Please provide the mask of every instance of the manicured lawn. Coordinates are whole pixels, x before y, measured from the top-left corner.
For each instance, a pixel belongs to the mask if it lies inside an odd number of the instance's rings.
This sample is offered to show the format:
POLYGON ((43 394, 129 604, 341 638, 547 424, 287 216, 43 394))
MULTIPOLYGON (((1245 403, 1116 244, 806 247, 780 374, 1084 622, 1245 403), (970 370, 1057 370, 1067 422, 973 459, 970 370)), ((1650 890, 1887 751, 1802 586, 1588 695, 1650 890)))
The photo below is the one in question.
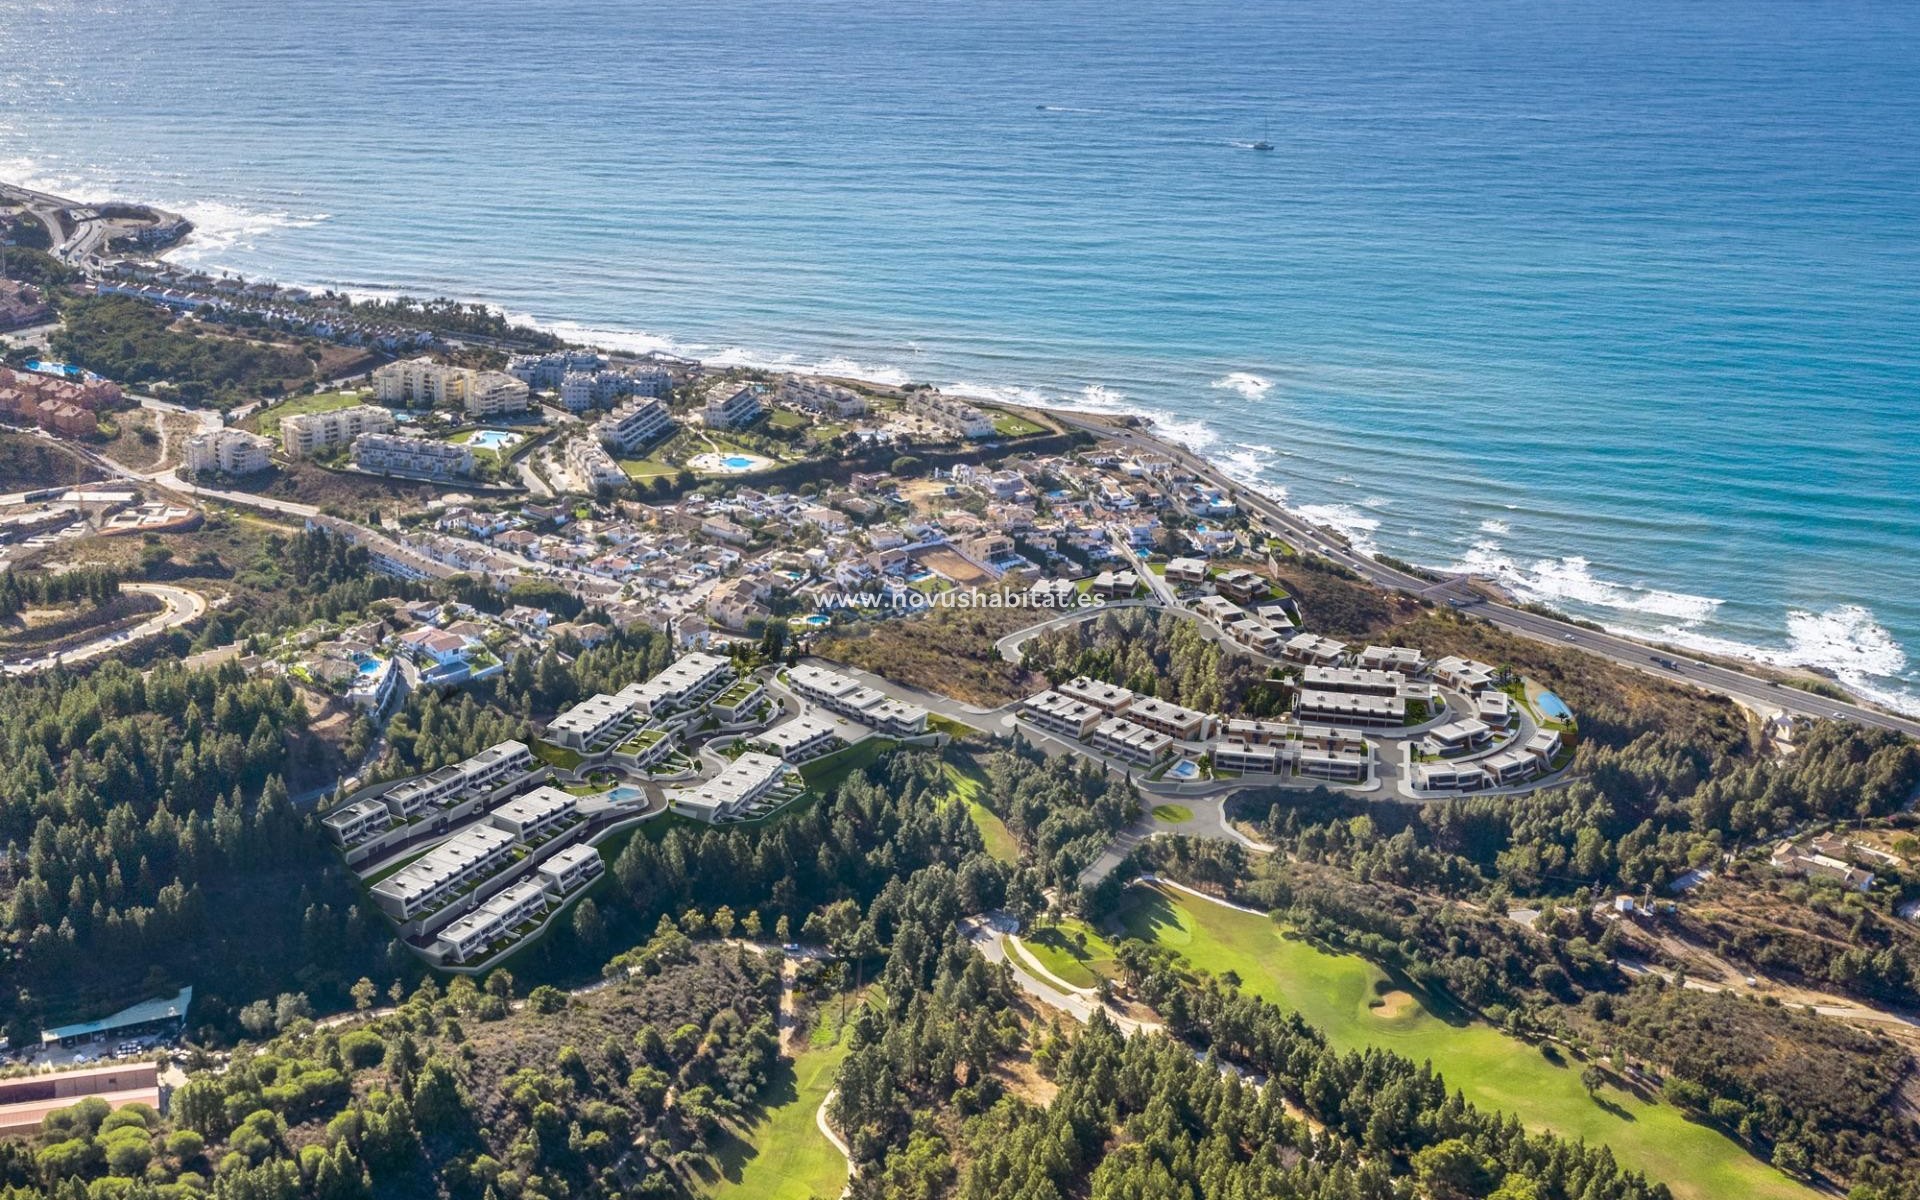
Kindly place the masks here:
POLYGON ((839 1195, 847 1180, 846 1159, 824 1138, 816 1124, 816 1114, 848 1049, 838 1027, 823 1023, 795 1061, 779 1060, 766 1094, 766 1107, 744 1128, 715 1149, 723 1177, 701 1192, 715 1200, 802 1200, 839 1195))
POLYGON ((848 775, 869 765, 883 753, 894 748, 898 743, 888 738, 872 737, 856 744, 801 764, 797 770, 812 792, 822 796, 829 796, 848 775))
POLYGON ((1194 817, 1191 809, 1183 805, 1168 803, 1154 806, 1152 812, 1155 819, 1165 823, 1176 824, 1189 821, 1194 817))
POLYGON ((978 799, 986 781, 975 768, 947 762, 944 766, 948 782, 946 801, 958 800, 966 805, 969 815, 980 834, 987 853, 996 860, 1011 865, 1018 861, 1018 845, 1002 819, 978 799))
POLYGON ((1613 1087, 1603 1088, 1598 1102, 1585 1095, 1576 1061, 1551 1062, 1536 1048, 1480 1022, 1438 1015, 1425 1001, 1361 957, 1327 952, 1287 935, 1268 918, 1240 912, 1168 889, 1139 887, 1121 914, 1128 933, 1173 947, 1193 965, 1216 973, 1235 972, 1248 992, 1298 1011, 1341 1051, 1376 1046, 1428 1062, 1479 1108, 1514 1113, 1530 1128, 1608 1145, 1619 1162, 1666 1184, 1681 1200, 1809 1200, 1815 1193, 1780 1174, 1710 1127, 1693 1123, 1671 1105, 1651 1103, 1613 1087))
POLYGON ((579 765, 583 758, 579 751, 557 745, 535 738, 530 748, 532 755, 537 759, 559 769, 571 769, 579 765))
POLYGON ((674 476, 680 469, 672 464, 650 458, 644 459, 618 459, 618 464, 629 477, 635 479, 650 479, 657 476, 674 476))
POLYGON ((287 416, 328 411, 372 403, 372 392, 354 391, 339 391, 297 396, 255 414, 253 420, 258 432, 264 436, 278 439, 280 421, 287 416))
POLYGON ((1026 948, 1041 965, 1058 978, 1076 987, 1093 988, 1101 976, 1112 977, 1118 973, 1111 943, 1090 927, 1077 919, 1065 918, 1055 924, 1038 927, 1020 937, 1026 948))
POLYGON ((769 418, 769 423, 772 428, 779 429, 801 429, 812 423, 809 418, 799 413, 782 409, 774 411, 769 418))
POLYGON ((998 436, 1009 438, 1023 437, 1047 432, 1046 428, 1032 421, 1016 415, 996 410, 989 410, 994 412, 993 427, 998 436))

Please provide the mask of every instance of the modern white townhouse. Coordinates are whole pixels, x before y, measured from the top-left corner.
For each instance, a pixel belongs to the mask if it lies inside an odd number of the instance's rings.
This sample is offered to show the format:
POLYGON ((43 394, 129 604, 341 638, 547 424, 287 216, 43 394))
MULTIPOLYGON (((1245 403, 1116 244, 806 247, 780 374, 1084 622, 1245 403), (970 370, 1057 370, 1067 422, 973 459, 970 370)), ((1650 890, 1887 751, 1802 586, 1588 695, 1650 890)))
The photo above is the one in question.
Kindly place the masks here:
POLYGON ((847 676, 809 664, 802 664, 788 669, 787 684, 796 695, 823 708, 892 736, 911 737, 926 732, 929 715, 925 708, 896 700, 847 676))
POLYGON ((445 962, 463 962, 475 957, 522 926, 543 916, 548 908, 548 894, 538 881, 522 879, 484 902, 474 911, 451 923, 437 935, 436 948, 445 962))
POLYGON ((464 478, 473 475, 475 461, 472 450, 465 446, 422 437, 416 437, 394 433, 365 433, 356 438, 352 445, 353 463, 362 470, 380 474, 399 475, 428 479, 464 478))
POLYGON ((373 885, 369 892, 379 907, 398 921, 406 922, 443 905, 476 881, 494 873, 511 858, 516 843, 512 833, 489 825, 476 825, 463 830, 387 878, 373 885))
POLYGON ((557 787, 543 786, 508 800, 488 812, 485 819, 488 824, 506 831, 522 844, 534 842, 572 823, 578 814, 578 799, 557 787))
POLYGON ((808 761, 837 749, 843 742, 839 727, 832 722, 807 714, 773 727, 754 737, 752 744, 792 764, 808 761))
POLYGON ((1302 721, 1338 721, 1370 727, 1387 727, 1405 724, 1406 702, 1398 696, 1381 696, 1303 689, 1299 692, 1296 710, 1302 721))
POLYGON ((536 871, 536 876, 549 892, 563 896, 579 889, 603 873, 605 864, 598 850, 588 845, 576 844, 564 848, 542 860, 536 871))
POLYGON ((792 768, 780 758, 755 751, 747 751, 734 760, 716 777, 696 786, 671 790, 667 793, 670 811, 710 823, 739 819, 749 815, 755 803, 765 799, 786 780, 792 768))

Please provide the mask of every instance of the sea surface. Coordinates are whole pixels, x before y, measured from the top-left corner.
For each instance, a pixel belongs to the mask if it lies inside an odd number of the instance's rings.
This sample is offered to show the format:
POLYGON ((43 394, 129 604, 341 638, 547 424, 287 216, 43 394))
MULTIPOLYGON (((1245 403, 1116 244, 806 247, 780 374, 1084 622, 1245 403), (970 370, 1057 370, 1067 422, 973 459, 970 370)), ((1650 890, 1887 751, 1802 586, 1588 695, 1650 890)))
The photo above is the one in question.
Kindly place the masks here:
POLYGON ((1418 0, 1135 3, 1128 0, 709 0, 705 3, 301 0, 0 0, 0 176, 84 196, 145 199, 185 211, 202 229, 180 260, 289 282, 482 299, 561 331, 625 347, 938 384, 978 395, 1149 414, 1171 436, 1380 552, 1489 573, 1520 594, 1628 631, 1774 662, 1822 666, 1873 698, 1920 712, 1920 8, 1907 0, 1418 0))

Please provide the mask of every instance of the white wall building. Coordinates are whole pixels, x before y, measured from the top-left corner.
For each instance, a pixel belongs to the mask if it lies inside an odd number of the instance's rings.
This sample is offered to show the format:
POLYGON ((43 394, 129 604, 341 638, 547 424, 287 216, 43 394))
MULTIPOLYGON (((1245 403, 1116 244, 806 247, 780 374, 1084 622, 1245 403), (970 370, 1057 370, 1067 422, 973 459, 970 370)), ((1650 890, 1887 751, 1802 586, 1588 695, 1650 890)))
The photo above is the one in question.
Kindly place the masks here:
POLYGON ((473 452, 468 447, 431 439, 391 433, 365 433, 353 441, 353 459, 356 466, 366 471, 431 479, 463 478, 473 474, 475 462, 473 452))
POLYGON ((239 429, 223 429, 191 436, 186 443, 186 465, 194 474, 215 473, 237 476, 264 470, 270 465, 269 455, 271 444, 266 438, 239 429))
POLYGON ((663 437, 674 428, 664 405, 659 400, 648 398, 629 402, 599 419, 595 425, 595 433, 602 445, 617 455, 630 456, 642 447, 663 437))
POLYGON ((291 457, 300 459, 335 446, 348 445, 364 433, 381 433, 392 430, 396 423, 393 413, 386 408, 373 405, 360 405, 323 412, 297 414, 283 418, 280 425, 283 450, 291 457))

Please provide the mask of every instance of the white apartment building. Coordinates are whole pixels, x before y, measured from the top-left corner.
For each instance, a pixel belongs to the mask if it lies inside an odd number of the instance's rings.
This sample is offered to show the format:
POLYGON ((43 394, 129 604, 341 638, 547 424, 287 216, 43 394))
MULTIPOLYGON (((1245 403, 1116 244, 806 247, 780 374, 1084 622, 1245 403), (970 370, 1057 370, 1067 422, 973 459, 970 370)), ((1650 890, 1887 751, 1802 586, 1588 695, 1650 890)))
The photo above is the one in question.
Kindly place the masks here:
POLYGON ((778 400, 791 406, 815 413, 846 418, 865 414, 869 407, 865 398, 853 391, 841 386, 803 377, 789 377, 782 385, 777 394, 778 400))
POLYGON ((264 437, 238 429, 223 429, 192 436, 186 441, 186 466, 194 474, 215 473, 237 476, 264 470, 270 465, 269 455, 271 443, 264 437))
POLYGON ((529 384, 513 375, 497 371, 481 371, 440 363, 426 356, 385 364, 372 372, 376 399, 383 404, 417 407, 461 407, 470 416, 478 417, 525 411, 529 402, 529 384))
POLYGON ((464 402, 467 383, 473 372, 468 369, 440 363, 427 356, 388 363, 374 370, 372 377, 376 398, 381 404, 417 407, 453 406, 464 402))
POLYGON ((385 408, 373 405, 360 405, 323 412, 296 414, 283 419, 280 424, 282 448, 291 458, 302 459, 335 446, 347 445, 363 434, 388 432, 395 427, 396 421, 392 412, 385 408))
POLYGON ((475 462, 473 452, 468 447, 431 439, 392 433, 365 433, 354 440, 352 449, 354 465, 369 472, 433 479, 463 478, 473 474, 475 462))
POLYGON ((606 360, 598 354, 590 351, 559 351, 546 354, 525 354, 512 356, 507 366, 507 373, 533 387, 549 389, 558 387, 568 373, 596 373, 606 368, 606 360))
POLYGON ((758 388, 751 384, 723 382, 711 386, 705 394, 702 419, 708 427, 727 430, 745 428, 759 418, 764 411, 758 388))
POLYGON ((607 405, 622 397, 664 398, 670 393, 671 377, 664 369, 644 368, 643 369, 570 371, 560 379, 556 391, 563 407, 575 414, 593 407, 607 405))
POLYGON ((582 489, 597 491, 603 487, 622 487, 628 482, 628 476, 595 438, 575 437, 566 444, 564 459, 568 470, 582 489))
POLYGON ((673 424, 664 405, 657 399, 649 398, 631 401, 602 417, 595 423, 595 433, 602 445, 615 454, 629 457, 642 447, 660 439, 673 430, 673 424))
POLYGON ((992 419, 974 406, 930 390, 923 389, 909 394, 906 401, 908 411, 963 438, 974 439, 992 437, 995 431, 992 419))
POLYGON ((527 384, 505 373, 497 371, 474 372, 467 383, 463 402, 466 415, 478 418, 526 412, 530 405, 530 390, 527 384))

